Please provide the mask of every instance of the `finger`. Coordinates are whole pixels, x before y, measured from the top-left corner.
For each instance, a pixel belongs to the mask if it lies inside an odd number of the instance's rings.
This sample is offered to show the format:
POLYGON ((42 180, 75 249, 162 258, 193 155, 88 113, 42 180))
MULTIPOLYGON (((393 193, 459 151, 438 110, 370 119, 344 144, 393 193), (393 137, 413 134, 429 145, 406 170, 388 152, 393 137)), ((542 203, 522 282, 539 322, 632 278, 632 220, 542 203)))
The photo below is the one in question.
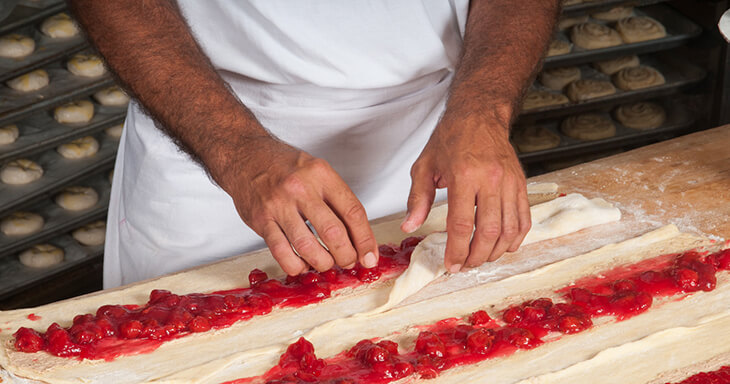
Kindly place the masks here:
POLYGON ((417 230, 425 221, 429 213, 435 197, 435 189, 432 172, 429 168, 421 166, 414 166, 411 173, 412 183, 407 204, 407 214, 401 226, 401 230, 407 233, 411 233, 417 230))
POLYGON ((527 195, 526 184, 521 182, 517 192, 517 209, 519 224, 519 233, 518 235, 508 250, 508 251, 513 252, 517 251, 517 250, 524 240, 531 227, 531 213, 527 195))
POLYGON ((487 261, 494 261, 501 257, 513 243, 519 232, 519 221, 517 211, 517 191, 514 182, 505 182, 502 188, 501 201, 501 232, 492 252, 487 261))
POLYGON ((315 269, 320 272, 325 271, 333 267, 334 261, 330 253, 326 251, 315 237, 298 212, 292 210, 285 215, 285 218, 281 219, 280 225, 292 246, 299 256, 315 269))
POLYGON ((308 267, 300 257, 295 254, 290 243, 278 225, 273 221, 269 221, 263 229, 263 237, 274 258, 279 264, 285 273, 291 276, 300 274, 308 270, 308 267))
POLYGON ((334 212, 341 220, 344 224, 349 235, 350 240, 355 249, 357 255, 357 259, 363 267, 370 268, 375 267, 378 263, 378 245, 373 232, 370 226, 366 212, 363 206, 354 194, 344 182, 337 176, 334 187, 324 191, 324 197, 334 212))
POLYGON ((474 236, 471 244, 468 262, 468 266, 475 267, 482 265, 490 256, 496 244, 501 231, 501 201, 497 190, 485 188, 477 195, 476 226, 474 236))
POLYGON ((469 253, 469 245, 473 230, 474 218, 475 192, 470 188, 461 187, 457 184, 449 187, 448 196, 447 231, 448 236, 445 254, 445 266, 448 271, 452 273, 456 273, 461 269, 465 262, 469 253))
POLYGON ((344 224, 323 200, 309 200, 302 208, 302 213, 307 217, 319 236, 326 246, 338 265, 344 268, 352 268, 357 260, 357 254, 351 242, 344 224))

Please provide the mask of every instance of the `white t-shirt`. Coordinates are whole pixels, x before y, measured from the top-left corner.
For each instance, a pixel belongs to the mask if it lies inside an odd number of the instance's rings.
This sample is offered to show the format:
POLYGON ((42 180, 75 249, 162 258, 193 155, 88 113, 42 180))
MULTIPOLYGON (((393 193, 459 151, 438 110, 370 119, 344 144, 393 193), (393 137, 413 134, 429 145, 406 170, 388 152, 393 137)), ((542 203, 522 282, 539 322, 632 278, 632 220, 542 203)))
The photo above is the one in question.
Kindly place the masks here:
MULTIPOLYGON (((329 162, 361 200, 371 219, 404 210, 410 185, 409 169, 426 143, 442 112, 451 76, 459 56, 469 0, 307 0, 295 1, 273 0, 178 0, 181 10, 203 50, 239 98, 274 136, 329 162)), ((242 223, 229 196, 209 180, 202 167, 192 161, 132 103, 129 111, 116 165, 109 213, 104 271, 105 287, 112 287, 176 271, 263 247, 263 240, 242 223)))

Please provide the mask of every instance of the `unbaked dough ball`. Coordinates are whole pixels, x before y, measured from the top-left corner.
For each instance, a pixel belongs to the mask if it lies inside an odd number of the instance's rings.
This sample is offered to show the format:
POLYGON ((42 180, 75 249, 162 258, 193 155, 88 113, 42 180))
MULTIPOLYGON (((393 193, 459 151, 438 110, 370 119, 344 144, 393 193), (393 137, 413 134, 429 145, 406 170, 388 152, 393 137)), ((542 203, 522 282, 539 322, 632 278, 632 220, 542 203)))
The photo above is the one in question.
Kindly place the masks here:
POLYGON ((38 69, 9 80, 5 83, 12 89, 23 92, 28 92, 38 90, 46 87, 49 83, 49 75, 44 69, 38 69))
POLYGON ((591 14, 591 17, 598 20, 607 21, 617 21, 624 18, 629 17, 633 15, 633 7, 627 6, 618 6, 605 11, 596 12, 591 14))
POLYGON ((520 152, 525 153, 539 151, 557 147, 560 143, 560 137, 556 134, 544 127, 539 126, 516 127, 513 134, 513 141, 520 152))
POLYGON ((0 128, 0 145, 5 145, 10 144, 15 142, 19 136, 19 131, 16 125, 12 124, 0 128))
POLYGON ((648 130, 660 127, 666 120, 666 112, 662 106, 653 102, 636 102, 638 103, 627 104, 619 106, 614 112, 614 117, 623 125, 629 128, 640 130, 648 130))
POLYGON ((549 57, 567 54, 571 52, 572 46, 569 42, 559 39, 555 39, 550 42, 547 53, 548 58, 549 57))
POLYGON ((617 87, 623 90, 628 91, 652 87, 664 84, 665 82, 665 78, 660 72, 653 68, 648 66, 639 66, 637 67, 625 68, 614 74, 612 78, 617 87))
POLYGON ((634 43, 662 38, 666 36, 666 31, 663 25, 653 18, 647 17, 628 17, 618 21, 616 27, 618 32, 625 43, 634 43))
POLYGON ((77 159, 90 157, 97 153, 100 145, 96 139, 90 136, 86 136, 61 145, 57 148, 57 152, 67 159, 77 159))
POLYGON ((94 54, 88 54, 80 53, 73 56, 67 63, 67 69, 74 75, 86 77, 97 77, 103 75, 106 71, 103 63, 99 56, 94 54))
POLYGON ((6 236, 23 236, 35 233, 41 230, 44 224, 44 220, 43 217, 37 214, 28 212, 20 212, 15 212, 4 218, 0 223, 0 229, 6 236))
POLYGON ((0 57, 13 58, 18 59, 29 55, 35 50, 35 43, 33 39, 27 36, 13 33, 0 37, 0 57))
POLYGON ((523 104, 523 109, 528 110, 557 105, 567 104, 569 101, 567 97, 562 94, 539 90, 530 90, 526 95, 523 104))
POLYGON ((588 15, 579 15, 581 16, 565 17, 561 17, 558 22, 558 28, 561 30, 565 30, 576 25, 583 23, 588 22, 589 18, 588 15))
POLYGON ((563 120, 561 124, 561 130, 565 135, 576 139, 589 141, 594 140, 598 140, 613 137, 616 133, 616 128, 612 120, 602 114, 589 113, 577 115, 571 116, 563 120))
POLYGON ((58 205, 65 209, 72 211, 78 211, 87 209, 93 207, 98 201, 99 197, 97 193, 93 188, 80 186, 73 186, 65 189, 55 197, 55 201, 58 205))
POLYGON ((539 77, 540 82, 546 87, 551 89, 560 91, 568 84, 581 78, 581 70, 577 67, 563 67, 559 68, 553 68, 544 70, 539 77))
POLYGON ((28 184, 41 178, 43 174, 43 170, 41 166, 31 160, 25 159, 19 159, 8 162, 0 171, 0 180, 7 184, 15 185, 28 184))
POLYGON ((129 103, 130 99, 128 95, 122 90, 118 86, 114 86, 99 91, 94 93, 93 97, 102 105, 107 106, 125 106, 129 103))
POLYGON ((32 247, 19 255, 19 259, 22 264, 28 267, 35 268, 46 268, 61 263, 64 258, 64 251, 58 247, 48 244, 40 244, 32 247))
POLYGON ((94 106, 92 102, 87 100, 80 100, 63 105, 55 108, 54 113, 54 117, 59 123, 66 124, 75 124, 88 123, 93 118, 94 112, 94 106))
POLYGON ((610 95, 615 93, 616 89, 610 82, 601 80, 591 79, 582 79, 570 83, 566 88, 566 92, 571 101, 576 102, 584 101, 610 95))
POLYGON ((72 234, 73 238, 77 240, 80 243, 87 246, 94 246, 103 244, 105 240, 105 235, 106 229, 105 222, 100 220, 89 224, 79 228, 73 231, 72 234))
POLYGON ((625 68, 635 67, 640 65, 640 61, 637 55, 633 55, 629 56, 624 56, 613 59, 593 63, 594 67, 603 73, 610 75, 612 75, 621 70, 625 68))
POLYGON ((118 139, 121 137, 123 129, 123 124, 119 124, 105 129, 105 133, 110 136, 116 139, 118 139))
POLYGON ((571 29, 571 40, 575 45, 588 50, 604 48, 615 46, 622 44, 622 40, 621 37, 616 30, 601 24, 589 22, 576 25, 571 29))
POLYGON ((64 13, 60 13, 46 19, 42 24, 40 30, 46 35, 52 38, 67 38, 75 36, 79 34, 79 30, 77 24, 72 20, 68 14, 64 13))

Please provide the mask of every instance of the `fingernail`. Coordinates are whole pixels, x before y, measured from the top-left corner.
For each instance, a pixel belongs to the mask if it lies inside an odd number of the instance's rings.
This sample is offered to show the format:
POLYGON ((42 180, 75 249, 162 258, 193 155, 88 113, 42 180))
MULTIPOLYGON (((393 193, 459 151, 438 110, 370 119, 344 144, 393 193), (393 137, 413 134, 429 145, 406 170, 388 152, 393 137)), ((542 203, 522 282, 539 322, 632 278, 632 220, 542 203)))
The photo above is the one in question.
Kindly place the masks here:
POLYGON ((449 268, 449 272, 453 274, 453 273, 457 273, 461 270, 462 266, 461 264, 454 264, 449 268))
POLYGON ((366 268, 372 268, 376 266, 377 264, 377 259, 374 253, 372 252, 368 252, 363 258, 363 266, 366 268))

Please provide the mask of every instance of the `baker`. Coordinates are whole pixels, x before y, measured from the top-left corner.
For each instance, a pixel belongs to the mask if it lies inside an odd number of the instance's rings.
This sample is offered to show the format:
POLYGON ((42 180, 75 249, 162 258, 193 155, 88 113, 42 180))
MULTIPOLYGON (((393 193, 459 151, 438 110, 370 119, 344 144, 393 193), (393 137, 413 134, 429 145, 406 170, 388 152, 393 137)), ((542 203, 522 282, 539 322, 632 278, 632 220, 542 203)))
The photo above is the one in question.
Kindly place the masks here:
POLYGON ((378 264, 377 244, 367 220, 409 209, 400 229, 411 233, 423 223, 434 200, 448 196, 446 267, 451 273, 496 259, 506 251, 516 251, 531 225, 525 177, 508 138, 510 124, 518 112, 520 98, 547 46, 559 8, 558 0, 355 0, 348 1, 218 0, 120 0, 116 1, 70 0, 68 5, 113 72, 136 100, 130 104, 116 164, 110 204, 104 270, 104 287, 117 286, 221 259, 267 245, 285 272, 293 276, 312 267, 323 272, 336 264, 347 269, 358 262, 367 268, 378 264))

